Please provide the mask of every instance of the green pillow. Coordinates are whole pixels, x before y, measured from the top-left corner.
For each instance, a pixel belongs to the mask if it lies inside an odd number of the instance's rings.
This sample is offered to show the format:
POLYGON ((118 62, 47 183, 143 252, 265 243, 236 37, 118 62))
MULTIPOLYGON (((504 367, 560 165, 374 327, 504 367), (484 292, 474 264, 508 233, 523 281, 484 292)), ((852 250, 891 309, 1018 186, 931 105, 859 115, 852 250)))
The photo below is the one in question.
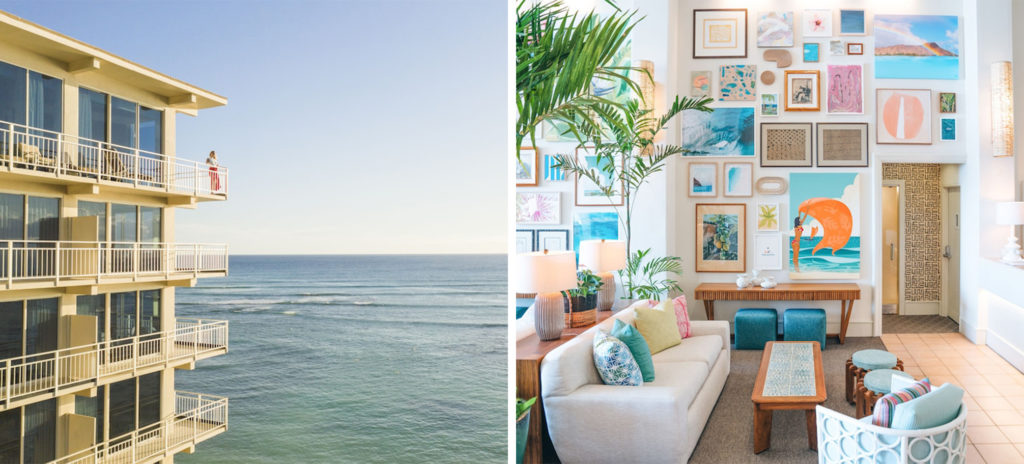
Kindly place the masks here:
POLYGON ((674 309, 665 310, 662 304, 660 308, 640 307, 635 308, 635 321, 636 327, 647 343, 652 355, 671 347, 680 344, 682 339, 678 329, 677 320, 674 309))
POLYGON ((617 338, 626 344, 638 365, 641 371, 644 382, 654 382, 655 374, 651 353, 647 343, 643 336, 631 325, 623 323, 621 320, 616 319, 611 334, 613 337, 617 338))

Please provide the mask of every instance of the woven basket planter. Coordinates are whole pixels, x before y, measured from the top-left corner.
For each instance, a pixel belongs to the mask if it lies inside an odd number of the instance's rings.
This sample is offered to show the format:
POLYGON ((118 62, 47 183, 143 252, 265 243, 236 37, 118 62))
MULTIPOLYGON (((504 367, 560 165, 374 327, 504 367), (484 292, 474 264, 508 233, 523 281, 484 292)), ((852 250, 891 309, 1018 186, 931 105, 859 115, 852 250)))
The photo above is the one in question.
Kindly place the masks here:
POLYGON ((562 297, 565 303, 564 314, 566 327, 574 328, 587 326, 596 323, 597 309, 597 294, 593 294, 585 297, 562 297))

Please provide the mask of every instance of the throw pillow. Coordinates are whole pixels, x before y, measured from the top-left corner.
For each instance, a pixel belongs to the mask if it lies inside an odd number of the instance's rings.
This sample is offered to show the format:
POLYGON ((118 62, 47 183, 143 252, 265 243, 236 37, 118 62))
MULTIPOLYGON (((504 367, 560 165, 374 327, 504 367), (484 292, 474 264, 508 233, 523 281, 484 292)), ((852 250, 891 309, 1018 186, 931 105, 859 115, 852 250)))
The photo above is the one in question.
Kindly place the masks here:
POLYGON ((890 425, 892 429, 903 430, 917 430, 935 427, 948 423, 956 418, 960 411, 964 391, 955 385, 947 383, 920 397, 905 403, 896 405, 890 425))
POLYGON ((647 343, 652 355, 681 343, 681 337, 678 327, 676 316, 674 310, 665 310, 664 304, 656 308, 639 306, 634 309, 636 327, 647 343))
POLYGON ((603 382, 608 385, 637 386, 642 385, 643 379, 639 367, 627 346, 620 340, 610 336, 599 329, 594 337, 593 356, 595 365, 603 382))
POLYGON ((691 324, 688 315, 686 298, 684 294, 672 300, 677 320, 679 331, 682 338, 687 338, 691 336, 691 324))
POLYGON ((653 362, 650 350, 646 341, 643 337, 632 325, 624 323, 617 318, 614 322, 614 326, 611 332, 611 336, 617 338, 626 344, 638 365, 645 383, 654 381, 655 373, 653 362))
POLYGON ((906 388, 894 391, 881 397, 875 404, 872 417, 872 424, 879 426, 888 428, 892 424, 893 416, 896 406, 900 404, 909 402, 926 394, 932 389, 929 380, 925 378, 911 386, 906 388))

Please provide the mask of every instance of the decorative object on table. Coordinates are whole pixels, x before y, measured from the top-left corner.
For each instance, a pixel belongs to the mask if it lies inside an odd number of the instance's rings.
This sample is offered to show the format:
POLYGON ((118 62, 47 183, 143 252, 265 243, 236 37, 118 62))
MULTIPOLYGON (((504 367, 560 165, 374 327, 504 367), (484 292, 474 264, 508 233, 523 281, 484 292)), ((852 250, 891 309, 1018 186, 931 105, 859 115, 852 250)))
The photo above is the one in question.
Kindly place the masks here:
POLYGON ((777 310, 770 308, 739 308, 734 316, 735 340, 735 350, 763 350, 768 342, 777 340, 778 322, 777 310))
POLYGON ((754 238, 755 252, 755 258, 754 267, 765 270, 782 270, 782 245, 781 234, 755 234, 754 238))
POLYGON ((819 55, 820 43, 807 42, 803 44, 803 62, 819 62, 819 55))
POLYGON ((957 16, 923 15, 875 15, 873 21, 875 78, 930 79, 959 79, 960 31, 957 16))
POLYGON ((1002 61, 991 64, 991 137, 992 153, 994 157, 1012 156, 1014 152, 1014 102, 1012 62, 1002 61))
POLYGON ((755 267, 750 274, 750 286, 757 287, 762 283, 764 279, 760 275, 760 269, 755 267))
POLYGON ((535 147, 520 147, 520 160, 513 159, 516 175, 516 186, 536 186, 539 182, 538 170, 539 154, 535 147))
POLYGON ((536 244, 534 250, 537 251, 547 250, 554 251, 571 251, 569 244, 569 229, 540 229, 536 231, 536 244))
POLYGON ((827 9, 808 9, 803 11, 803 26, 802 37, 830 37, 833 35, 832 26, 832 11, 827 9))
POLYGON ((747 58, 747 9, 693 9, 693 58, 747 58))
POLYGON ((516 250, 516 254, 526 253, 532 251, 536 251, 534 247, 535 239, 535 230, 520 229, 515 230, 516 250))
MULTIPOLYGON (((765 289, 770 289, 775 288, 778 284, 774 276, 766 276, 762 282, 760 286, 765 289)), ((781 267, 781 259, 780 262, 780 269, 781 267)))
POLYGON ((829 47, 830 55, 835 56, 842 56, 846 54, 846 50, 842 41, 840 40, 830 40, 829 43, 829 47))
POLYGON ((817 131, 816 137, 817 143, 817 167, 865 167, 869 166, 868 153, 868 123, 817 123, 816 127, 817 131))
POLYGON ((791 279, 856 279, 860 277, 861 250, 860 241, 860 174, 855 172, 795 172, 790 174, 790 213, 791 217, 789 275, 791 279))
POLYGON ((762 195, 780 195, 786 193, 788 189, 788 183, 785 178, 774 176, 766 176, 758 179, 755 184, 755 188, 758 193, 762 195))
POLYGON ((956 132, 956 118, 940 118, 940 140, 945 141, 954 141, 957 139, 956 132))
POLYGON ((712 79, 710 71, 691 71, 690 76, 690 96, 696 98, 703 98, 711 95, 711 83, 712 79))
POLYGON ((761 14, 758 20, 757 27, 757 47, 789 47, 793 46, 794 42, 793 38, 794 34, 793 19, 794 15, 792 11, 772 11, 761 14))
POLYGON ((846 43, 846 55, 864 55, 863 48, 863 43, 846 43))
POLYGON ((1014 226, 1010 228, 1010 234, 1007 239, 1007 243, 1003 246, 1001 261, 1005 263, 1017 265, 1024 264, 1024 258, 1021 257, 1021 247, 1014 232, 1016 226, 1020 225, 1024 225, 1024 202, 1001 202, 997 204, 996 217, 996 223, 999 225, 1007 225, 1014 226))
POLYGON ((760 162, 761 167, 811 167, 813 162, 812 156, 813 150, 812 140, 813 134, 813 128, 811 123, 761 123, 760 140, 761 153, 760 162))
POLYGON ((559 338, 565 325, 563 296, 560 292, 576 288, 577 282, 575 256, 573 252, 548 252, 517 253, 515 270, 516 274, 515 289, 518 293, 535 293, 534 313, 536 333, 541 340, 553 340, 559 338))
POLYGON ((833 114, 863 114, 863 88, 862 69, 861 65, 827 65, 827 112, 833 114))
POLYGON ((620 340, 611 336, 602 330, 598 330, 593 339, 593 357, 596 368, 603 383, 607 385, 628 386, 638 386, 643 384, 642 373, 635 359, 627 346, 620 340))
POLYGON ((623 190, 625 186, 622 179, 616 179, 615 172, 622 170, 623 160, 621 156, 615 157, 615 167, 608 166, 613 162, 611 157, 599 156, 594 146, 577 147, 576 154, 576 166, 593 174, 592 176, 581 175, 577 172, 575 176, 575 206, 620 206, 624 204, 624 197, 623 190))
POLYGON ((758 220, 757 221, 757 232, 778 232, 779 228, 780 212, 779 203, 775 202, 758 202, 757 207, 758 220))
POLYGON ((516 460, 517 464, 522 464, 525 452, 526 443, 528 435, 529 424, 531 408, 536 401, 536 396, 528 399, 517 398, 516 403, 516 460))
POLYGON ((602 279, 588 269, 577 270, 577 284, 575 288, 567 290, 564 301, 563 310, 566 326, 571 328, 584 327, 596 323, 596 317, 598 293, 603 286, 602 279))
POLYGON ((866 35, 866 28, 865 11, 860 9, 840 9, 839 15, 840 21, 840 28, 839 35, 866 35))
POLYGON ((952 92, 939 92, 939 113, 956 113, 956 93, 952 92))
POLYGON ((772 85, 775 81, 775 74, 769 70, 764 70, 760 75, 760 79, 762 83, 766 85, 772 85))
POLYGON ((736 281, 737 288, 743 289, 751 285, 750 275, 745 274, 738 274, 736 281))
POLYGON ((746 251, 745 247, 746 227, 746 204, 696 204, 696 272, 744 272, 746 265, 746 251))
POLYGON ((932 144, 931 128, 932 124, 931 97, 931 91, 924 89, 876 89, 876 144, 932 144))
POLYGON ((755 116, 753 107, 741 107, 739 108, 715 108, 710 113, 699 111, 685 111, 682 116, 682 148, 688 151, 683 156, 754 156, 754 132, 755 116))
POLYGON ((721 65, 720 69, 719 92, 720 94, 719 101, 754 101, 756 93, 756 84, 757 78, 756 65, 721 65))
POLYGON ((820 72, 816 70, 788 70, 785 71, 784 90, 785 98, 785 111, 819 111, 820 107, 820 72))
POLYGON ((779 94, 775 93, 762 93, 760 96, 760 116, 765 117, 773 117, 779 115, 779 94))
POLYGON ((717 173, 718 167, 718 163, 696 162, 690 162, 688 166, 689 174, 688 185, 689 183, 688 196, 693 197, 717 197, 717 189, 718 177, 717 173))
POLYGON ((611 310, 615 299, 615 281, 612 271, 617 271, 626 267, 627 258, 625 241, 619 240, 602 240, 586 240, 580 242, 579 255, 579 265, 596 274, 601 283, 600 290, 597 294, 597 309, 603 311, 611 310))
POLYGON ((651 249, 638 250, 629 256, 625 270, 620 272, 623 288, 627 296, 622 299, 658 299, 672 291, 681 292, 682 290, 677 281, 669 276, 675 274, 682 274, 681 258, 673 256, 653 257, 648 260, 651 249))
POLYGON ((578 212, 574 214, 573 231, 573 250, 580 250, 580 244, 583 240, 602 239, 614 240, 619 238, 619 216, 613 212, 582 213, 578 212))
POLYGON ((764 60, 770 62, 775 62, 777 68, 785 68, 791 65, 792 61, 792 56, 788 50, 780 49, 764 50, 763 57, 764 60))
POLYGON ((728 197, 751 197, 753 194, 753 163, 745 162, 728 162, 723 164, 723 181, 724 187, 723 192, 723 196, 728 197))
POLYGON ((516 224, 557 224, 561 223, 560 214, 561 209, 560 196, 560 192, 516 192, 516 224))
POLYGON ((543 179, 547 181, 566 181, 565 173, 560 168, 556 166, 558 155, 544 155, 543 172, 544 172, 543 179))

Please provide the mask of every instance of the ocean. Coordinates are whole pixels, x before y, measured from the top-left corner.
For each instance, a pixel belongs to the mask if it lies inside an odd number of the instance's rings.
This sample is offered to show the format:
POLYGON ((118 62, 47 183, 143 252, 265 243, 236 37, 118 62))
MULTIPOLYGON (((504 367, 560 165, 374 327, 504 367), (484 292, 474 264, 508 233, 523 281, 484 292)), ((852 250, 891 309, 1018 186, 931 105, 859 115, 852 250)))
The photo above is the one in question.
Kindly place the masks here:
POLYGON ((959 56, 930 56, 926 57, 912 56, 875 56, 875 78, 935 79, 949 79, 954 80, 959 79, 959 56))
POLYGON ((176 371, 176 389, 229 397, 229 431, 197 445, 195 455, 177 454, 175 461, 182 464, 337 463, 498 463, 507 461, 507 258, 503 255, 451 256, 231 256, 230 277, 200 280, 199 286, 176 291, 176 315, 182 317, 230 320, 229 354, 198 362, 195 371, 176 371))
MULTIPOLYGON (((812 256, 812 252, 815 246, 822 240, 821 236, 812 238, 802 238, 799 260, 801 272, 859 273, 860 269, 860 237, 851 237, 845 247, 839 250, 833 256, 831 248, 823 248, 812 256)), ((787 255, 789 260, 788 267, 789 271, 794 271, 792 260, 793 252, 790 243, 794 237, 789 236, 785 245, 789 250, 787 255)))

